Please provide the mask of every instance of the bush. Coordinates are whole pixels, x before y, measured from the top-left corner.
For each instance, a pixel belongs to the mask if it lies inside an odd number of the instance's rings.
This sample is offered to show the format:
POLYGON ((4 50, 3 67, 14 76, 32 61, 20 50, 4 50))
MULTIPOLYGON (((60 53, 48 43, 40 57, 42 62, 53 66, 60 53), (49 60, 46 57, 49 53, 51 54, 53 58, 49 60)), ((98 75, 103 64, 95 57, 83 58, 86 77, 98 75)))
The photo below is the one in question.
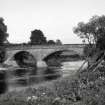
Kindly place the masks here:
POLYGON ((83 52, 85 57, 91 57, 96 53, 96 49, 94 45, 85 45, 84 50, 83 52))
POLYGON ((3 63, 5 61, 6 57, 6 51, 4 47, 5 46, 0 46, 0 63, 3 63))

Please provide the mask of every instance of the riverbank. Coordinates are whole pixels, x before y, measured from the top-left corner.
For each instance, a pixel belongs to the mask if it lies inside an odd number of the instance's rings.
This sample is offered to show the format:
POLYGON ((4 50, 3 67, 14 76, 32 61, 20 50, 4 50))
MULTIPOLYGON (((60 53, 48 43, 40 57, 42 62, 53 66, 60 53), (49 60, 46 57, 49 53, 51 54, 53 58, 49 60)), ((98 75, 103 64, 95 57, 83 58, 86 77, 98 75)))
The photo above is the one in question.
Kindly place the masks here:
POLYGON ((104 98, 105 100, 105 62, 100 66, 95 70, 96 71, 85 69, 87 70, 85 70, 78 72, 77 73, 67 77, 52 81, 53 82, 47 82, 37 87, 31 87, 24 89, 20 91, 15 91, 11 92, 1 95, 0 100, 0 104, 5 105, 42 105, 104 105, 105 103, 104 98))

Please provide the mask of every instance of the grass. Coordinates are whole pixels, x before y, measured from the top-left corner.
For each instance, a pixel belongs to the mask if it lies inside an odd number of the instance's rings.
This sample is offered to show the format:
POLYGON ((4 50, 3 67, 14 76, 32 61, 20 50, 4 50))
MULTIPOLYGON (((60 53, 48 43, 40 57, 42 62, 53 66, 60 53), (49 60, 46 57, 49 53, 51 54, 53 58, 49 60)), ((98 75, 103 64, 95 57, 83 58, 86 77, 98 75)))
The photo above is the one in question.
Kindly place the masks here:
POLYGON ((43 84, 37 87, 30 87, 26 89, 19 91, 14 91, 6 93, 0 96, 0 105, 105 105, 105 64, 104 64, 98 68, 96 69, 98 70, 92 71, 84 70, 72 76, 59 79, 60 80, 55 80, 51 82, 46 82, 43 86, 43 84))

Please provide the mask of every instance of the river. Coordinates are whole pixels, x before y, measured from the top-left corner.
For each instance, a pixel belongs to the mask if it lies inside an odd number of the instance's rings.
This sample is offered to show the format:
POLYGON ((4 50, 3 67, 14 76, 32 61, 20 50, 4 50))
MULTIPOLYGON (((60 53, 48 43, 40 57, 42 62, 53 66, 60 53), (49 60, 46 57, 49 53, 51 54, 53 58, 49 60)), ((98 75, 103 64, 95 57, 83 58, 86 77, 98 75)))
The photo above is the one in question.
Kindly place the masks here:
MULTIPOLYGON (((83 64, 85 61, 83 60, 79 60, 81 61, 76 61, 68 62, 64 62, 63 61, 61 70, 63 73, 63 77, 70 75, 72 75, 72 72, 74 74, 78 69, 79 71, 79 69, 83 64)), ((87 67, 88 65, 86 62, 82 68, 83 69, 87 67)))
MULTIPOLYGON (((25 71, 24 69, 20 69, 12 68, 15 70, 11 70, 5 71, 9 73, 5 73, 8 74, 6 77, 6 84, 4 83, 2 82, 5 82, 5 81, 1 82, 3 84, 5 84, 3 85, 8 87, 0 87, 0 88, 4 88, 2 89, 7 88, 8 90, 9 91, 14 90, 15 88, 15 90, 20 88, 20 89, 34 85, 36 85, 49 81, 56 79, 58 79, 64 77, 69 76, 73 74, 80 68, 84 61, 74 61, 70 62, 63 62, 61 67, 55 67, 39 68, 37 70, 37 74, 32 74, 34 73, 27 69, 25 71)), ((88 66, 87 65, 86 63, 84 67, 88 66)))
MULTIPOLYGON (((64 62, 63 61, 62 66, 58 67, 54 67, 53 65, 53 67, 39 68, 35 69, 34 71, 36 70, 36 72, 30 71, 32 70, 27 69, 23 70, 25 69, 16 69, 11 72, 9 77, 13 77, 9 80, 9 83, 15 84, 16 86, 20 85, 18 86, 25 86, 34 84, 38 84, 43 82, 50 81, 56 79, 57 79, 68 76, 73 75, 81 66, 84 62, 85 61, 74 61, 70 62, 64 62)), ((86 63, 84 67, 88 66, 87 65, 86 63)))

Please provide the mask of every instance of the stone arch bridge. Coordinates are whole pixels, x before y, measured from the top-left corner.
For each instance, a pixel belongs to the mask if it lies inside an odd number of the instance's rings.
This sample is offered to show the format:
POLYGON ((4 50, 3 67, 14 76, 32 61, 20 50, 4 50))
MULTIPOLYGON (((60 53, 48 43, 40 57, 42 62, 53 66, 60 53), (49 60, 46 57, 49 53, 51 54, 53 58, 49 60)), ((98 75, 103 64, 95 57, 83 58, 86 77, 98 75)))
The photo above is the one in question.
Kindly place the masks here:
POLYGON ((20 45, 16 46, 18 45, 14 46, 16 45, 12 46, 10 46, 6 48, 7 52, 7 58, 5 62, 7 64, 13 64, 13 61, 15 60, 11 59, 15 56, 14 55, 22 51, 24 51, 28 52, 33 55, 33 56, 36 60, 39 65, 43 60, 44 58, 50 55, 51 55, 56 52, 61 51, 68 51, 75 54, 82 55, 83 55, 83 49, 84 45, 82 44, 67 44, 65 45, 36 45, 32 46, 28 45, 24 45, 18 46, 20 45))

